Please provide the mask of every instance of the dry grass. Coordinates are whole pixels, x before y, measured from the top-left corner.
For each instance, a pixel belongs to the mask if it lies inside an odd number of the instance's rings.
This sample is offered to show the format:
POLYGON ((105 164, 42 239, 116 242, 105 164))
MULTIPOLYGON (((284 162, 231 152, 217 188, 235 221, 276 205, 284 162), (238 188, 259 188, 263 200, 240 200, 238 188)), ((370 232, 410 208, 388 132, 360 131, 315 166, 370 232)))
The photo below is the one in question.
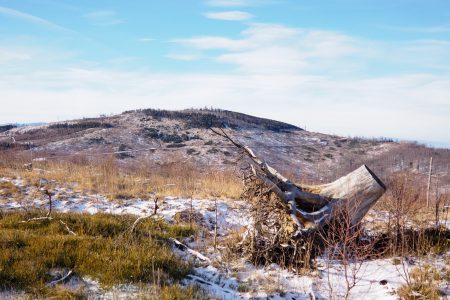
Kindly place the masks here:
POLYGON ((0 197, 14 197, 20 194, 20 190, 17 186, 12 183, 8 181, 3 181, 5 182, 0 182, 0 197))
POLYGON ((61 183, 76 183, 75 188, 81 191, 96 193, 101 193, 111 199, 138 198, 148 198, 150 194, 158 194, 164 196, 206 197, 239 198, 242 188, 238 174, 217 170, 202 170, 188 163, 155 164, 147 161, 131 164, 123 164, 113 156, 91 158, 80 156, 67 160, 33 161, 33 171, 26 170, 22 165, 27 161, 18 155, 2 153, 0 159, 0 175, 14 178, 19 177, 26 180, 28 184, 38 185, 41 178, 57 181, 61 183))
POLYGON ((442 279, 439 271, 435 268, 429 265, 425 265, 423 266, 414 268, 409 274, 411 279, 408 283, 402 286, 398 290, 398 294, 400 299, 409 300, 419 300, 423 299, 432 300, 436 300, 440 298, 439 284, 442 279))

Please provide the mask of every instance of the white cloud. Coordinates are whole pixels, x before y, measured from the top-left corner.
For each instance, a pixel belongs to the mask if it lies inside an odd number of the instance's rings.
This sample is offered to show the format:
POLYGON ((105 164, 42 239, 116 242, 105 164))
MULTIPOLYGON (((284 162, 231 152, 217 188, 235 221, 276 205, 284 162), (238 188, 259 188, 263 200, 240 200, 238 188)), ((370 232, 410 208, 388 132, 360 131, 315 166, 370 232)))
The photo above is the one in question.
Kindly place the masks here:
POLYGON ((185 61, 191 61, 198 60, 199 58, 199 56, 195 54, 181 53, 169 53, 165 55, 165 57, 176 60, 185 61))
POLYGON ((54 23, 42 18, 26 13, 13 9, 1 6, 0 7, 0 15, 2 15, 22 20, 28 22, 51 29, 61 31, 72 32, 72 31, 64 27, 54 23))
POLYGON ((213 106, 276 119, 300 125, 306 125, 309 130, 347 135, 386 136, 423 140, 450 141, 449 127, 450 97, 449 77, 421 74, 361 79, 352 79, 305 75, 272 73, 264 74, 220 74, 204 73, 188 74, 141 72, 122 72, 99 69, 72 68, 57 71, 21 73, 16 76, 0 75, 0 99, 9 105, 0 112, 0 121, 5 122, 20 122, 43 121, 96 115, 102 113, 118 113, 124 110, 148 107, 174 109, 194 107, 213 106))
POLYGON ((232 63, 238 66, 240 71, 244 71, 250 73, 256 74, 275 73, 292 73, 303 67, 306 67, 307 65, 302 54, 288 47, 274 46, 237 53, 223 54, 216 59, 220 62, 232 63))
POLYGON ((331 31, 309 30, 289 27, 276 24, 268 24, 254 23, 242 32, 240 38, 235 39, 221 36, 203 36, 174 40, 181 46, 203 51, 214 50, 220 50, 224 52, 216 54, 214 59, 219 62, 235 64, 238 70, 256 74, 271 72, 291 73, 303 70, 303 72, 310 71, 336 70, 346 63, 351 66, 351 62, 344 61, 346 57, 362 51, 362 43, 346 35, 331 31))
MULTIPOLYGON (((261 73, 276 72, 311 74, 358 76, 368 76, 374 68, 378 72, 399 74, 411 72, 437 72, 450 70, 450 42, 445 40, 419 40, 386 42, 357 38, 340 32, 312 29, 298 28, 274 24, 251 23, 238 37, 232 38, 225 36, 198 36, 173 40, 185 53, 194 50, 208 53, 203 56, 221 63, 233 64, 238 71, 257 74, 261 73)), ((175 52, 181 49, 175 48, 175 52)))
POLYGON ((192 47, 198 49, 205 49, 203 50, 214 49, 237 50, 244 49, 250 46, 248 41, 231 39, 226 37, 212 36, 203 36, 201 37, 196 37, 185 39, 177 39, 172 42, 174 42, 185 46, 192 47))
POLYGON ((137 41, 140 42, 144 43, 149 42, 155 41, 157 39, 145 37, 141 37, 143 38, 138 38, 137 41))
POLYGON ((299 31, 296 29, 274 24, 254 24, 256 23, 250 25, 250 27, 241 33, 242 38, 235 39, 221 36, 201 36, 174 40, 174 42, 184 46, 205 50, 216 49, 230 51, 239 51, 260 48, 264 46, 270 46, 274 44, 272 43, 294 38, 299 31))
POLYGON ((233 7, 252 6, 257 6, 270 3, 272 2, 268 0, 206 0, 206 4, 211 6, 226 7, 233 7))
POLYGON ((239 21, 248 20, 250 19, 254 16, 246 12, 240 11, 225 11, 221 12, 209 12, 204 14, 207 18, 219 20, 234 21, 239 21))
POLYGON ((11 63, 11 62, 27 60, 31 59, 34 56, 28 51, 19 51, 7 49, 4 49, 0 48, 0 64, 5 63, 11 63))
POLYGON ((399 65, 398 69, 403 68, 416 69, 427 69, 435 71, 450 71, 450 66, 448 62, 450 61, 450 42, 443 40, 411 40, 413 41, 391 42, 387 42, 374 44, 371 49, 372 53, 372 58, 384 64, 399 65))
POLYGON ((109 26, 124 23, 124 20, 118 18, 116 13, 114 11, 110 10, 97 10, 99 11, 95 11, 84 14, 83 17, 84 17, 88 20, 95 25, 104 26, 109 26))
POLYGON ((398 26, 380 25, 377 27, 384 29, 395 31, 405 32, 416 33, 427 33, 425 34, 443 33, 450 32, 450 24, 445 24, 447 25, 430 26, 426 27, 404 26, 398 26))

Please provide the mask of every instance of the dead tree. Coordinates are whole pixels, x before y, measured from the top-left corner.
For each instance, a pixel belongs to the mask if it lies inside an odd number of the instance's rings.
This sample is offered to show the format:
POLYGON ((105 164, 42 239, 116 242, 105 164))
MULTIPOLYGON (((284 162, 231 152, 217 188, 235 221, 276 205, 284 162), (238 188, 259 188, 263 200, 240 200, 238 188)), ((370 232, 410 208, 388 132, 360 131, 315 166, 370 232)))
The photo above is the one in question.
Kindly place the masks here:
POLYGON ((335 221, 344 212, 350 215, 352 225, 357 225, 369 210, 386 191, 386 187, 378 177, 365 165, 331 183, 319 185, 298 185, 281 175, 278 171, 271 167, 264 161, 257 157, 251 149, 238 143, 224 131, 211 128, 213 132, 223 137, 245 153, 251 160, 251 176, 260 180, 267 189, 274 193, 284 209, 289 215, 296 227, 291 239, 295 240, 305 235, 322 228, 331 221, 335 221))

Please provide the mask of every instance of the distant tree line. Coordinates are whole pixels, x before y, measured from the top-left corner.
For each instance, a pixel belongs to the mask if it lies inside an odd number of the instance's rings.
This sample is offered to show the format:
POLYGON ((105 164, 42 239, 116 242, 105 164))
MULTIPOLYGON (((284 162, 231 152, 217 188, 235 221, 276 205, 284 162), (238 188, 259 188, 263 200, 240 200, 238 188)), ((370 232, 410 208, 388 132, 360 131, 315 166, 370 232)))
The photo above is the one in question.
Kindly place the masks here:
POLYGON ((191 109, 179 111, 175 111, 155 109, 146 109, 131 111, 127 111, 124 113, 140 112, 157 120, 160 120, 164 118, 171 119, 181 120, 185 122, 187 128, 199 128, 222 127, 229 127, 234 129, 251 128, 257 127, 260 128, 273 131, 294 130, 302 130, 302 129, 293 125, 268 119, 255 117, 241 113, 234 112, 226 110, 204 108, 206 109, 191 109))
POLYGON ((1 125, 0 128, 0 132, 4 132, 12 129, 17 127, 17 125, 9 124, 7 125, 1 125))
POLYGON ((81 122, 73 123, 60 123, 52 124, 47 127, 50 129, 75 129, 84 130, 92 128, 110 128, 114 127, 112 124, 108 123, 101 122, 95 121, 79 121, 81 122))

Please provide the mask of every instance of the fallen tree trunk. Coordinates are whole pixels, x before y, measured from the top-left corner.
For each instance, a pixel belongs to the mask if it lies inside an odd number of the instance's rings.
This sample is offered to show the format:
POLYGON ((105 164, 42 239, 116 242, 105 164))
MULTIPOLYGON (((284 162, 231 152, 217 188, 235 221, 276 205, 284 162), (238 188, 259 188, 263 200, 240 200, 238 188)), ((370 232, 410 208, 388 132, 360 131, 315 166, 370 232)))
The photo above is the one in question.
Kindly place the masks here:
MULTIPOLYGON (((330 199, 328 203, 321 208, 321 210, 328 209, 330 212, 339 208, 344 209, 351 217, 351 222, 353 226, 359 223, 368 211, 383 194, 387 189, 381 180, 365 165, 362 165, 361 167, 329 184, 310 186, 301 186, 300 188, 316 194, 326 199, 330 199)), ((301 196, 297 201, 302 202, 301 196)), ((298 207, 302 207, 300 203, 298 207)))
POLYGON ((262 182, 265 187, 275 194, 288 213, 293 222, 296 224, 297 228, 292 237, 293 239, 297 239, 306 233, 323 228, 327 224, 337 219, 342 213, 346 213, 351 219, 351 225, 357 225, 369 210, 383 194, 386 190, 385 186, 379 178, 365 165, 331 183, 327 184, 310 186, 304 185, 298 185, 283 176, 277 171, 262 160, 257 157, 251 149, 236 142, 223 130, 210 129, 215 133, 225 138, 239 148, 250 158, 253 163, 251 169, 253 176, 262 182))

